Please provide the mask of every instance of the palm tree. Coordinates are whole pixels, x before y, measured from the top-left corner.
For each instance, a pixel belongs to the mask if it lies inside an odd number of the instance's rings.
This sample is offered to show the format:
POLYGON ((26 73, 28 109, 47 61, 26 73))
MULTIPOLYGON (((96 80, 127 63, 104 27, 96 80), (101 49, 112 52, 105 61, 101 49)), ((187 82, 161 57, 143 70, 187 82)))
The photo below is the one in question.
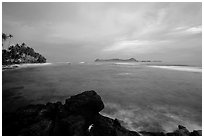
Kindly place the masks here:
POLYGON ((12 37, 14 36, 10 34, 8 36, 9 39, 10 37, 8 47, 10 46, 10 42, 12 37))
POLYGON ((20 45, 20 51, 19 51, 21 56, 22 55, 23 55, 24 52, 25 54, 25 49, 26 49, 25 45, 27 44, 23 43, 20 45))
POLYGON ((4 43, 8 38, 8 36, 4 33, 2 33, 2 47, 4 50, 4 43))
POLYGON ((2 39, 4 42, 7 38, 7 35, 4 33, 2 33, 2 39))
POLYGON ((8 35, 4 33, 2 33, 2 42, 3 40, 2 46, 4 50, 4 42, 9 38, 10 38, 9 41, 8 48, 10 45, 10 41, 13 36, 13 35, 10 34, 8 35))
POLYGON ((23 42, 21 45, 24 47, 27 45, 23 42))
POLYGON ((14 36, 10 34, 9 33, 8 37, 11 38, 14 36))

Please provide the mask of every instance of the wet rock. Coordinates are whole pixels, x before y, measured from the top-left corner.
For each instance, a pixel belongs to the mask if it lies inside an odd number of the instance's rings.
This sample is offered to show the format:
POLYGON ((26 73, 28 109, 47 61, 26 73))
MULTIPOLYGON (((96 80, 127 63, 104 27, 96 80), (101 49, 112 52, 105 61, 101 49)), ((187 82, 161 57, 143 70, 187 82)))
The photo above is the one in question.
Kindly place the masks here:
POLYGON ((165 133, 163 132, 151 132, 143 131, 138 132, 143 136, 165 136, 165 133))
POLYGON ((110 118, 103 116, 99 114, 96 117, 95 115, 94 121, 94 125, 92 129, 92 135, 99 136, 137 136, 140 134, 136 133, 138 132, 130 131, 121 126, 120 121, 116 119, 114 120, 110 118))
POLYGON ((194 130, 194 131, 190 133, 190 136, 202 136, 202 130, 194 130))
POLYGON ((113 127, 113 122, 114 120, 107 117, 103 116, 99 114, 96 116, 95 116, 93 124, 94 124, 94 125, 92 129, 92 135, 99 136, 112 136, 116 135, 115 130, 113 127))
POLYGON ((189 136, 190 134, 190 133, 186 128, 186 127, 179 125, 178 128, 178 130, 174 131, 175 135, 178 136, 189 136))
POLYGON ((70 113, 66 110, 64 104, 63 106, 61 102, 56 105, 58 105, 57 108, 58 108, 56 116, 60 118, 63 118, 68 116, 69 114, 70 113))
POLYGON ((180 130, 185 129, 187 128, 181 125, 178 125, 178 129, 180 130))
POLYGON ((70 115, 72 116, 68 116, 67 118, 64 118, 59 121, 59 125, 58 125, 61 132, 61 135, 65 135, 80 136, 86 135, 86 131, 88 128, 88 124, 86 124, 86 121, 84 117, 80 115, 70 115))
POLYGON ((190 132, 186 129, 187 128, 181 125, 179 125, 177 130, 173 131, 175 132, 167 133, 168 136, 189 136, 190 134, 190 132))
POLYGON ((52 132, 52 130, 54 126, 54 122, 51 120, 46 119, 42 120, 34 124, 33 124, 27 128, 23 128, 19 133, 20 136, 49 136, 52 132))
POLYGON ((199 130, 194 130, 193 132, 189 132, 184 126, 179 125, 177 130, 173 132, 166 133, 162 132, 152 132, 140 131, 142 132, 131 131, 127 129, 121 125, 120 120, 106 117, 98 113, 105 107, 103 103, 100 96, 94 91, 87 91, 80 94, 73 96, 66 100, 64 106, 61 102, 53 103, 48 103, 45 105, 41 104, 35 105, 30 105, 19 109, 15 112, 11 113, 3 113, 2 120, 3 125, 2 132, 4 136, 40 136, 76 136, 140 136, 138 135, 147 136, 190 136, 201 136, 203 131, 199 130))
POLYGON ((94 91, 86 91, 82 93, 74 96, 72 96, 68 99, 67 99, 65 103, 65 107, 69 112, 74 113, 82 114, 87 116, 91 116, 101 111, 104 107, 104 105, 102 101, 100 96, 94 91))

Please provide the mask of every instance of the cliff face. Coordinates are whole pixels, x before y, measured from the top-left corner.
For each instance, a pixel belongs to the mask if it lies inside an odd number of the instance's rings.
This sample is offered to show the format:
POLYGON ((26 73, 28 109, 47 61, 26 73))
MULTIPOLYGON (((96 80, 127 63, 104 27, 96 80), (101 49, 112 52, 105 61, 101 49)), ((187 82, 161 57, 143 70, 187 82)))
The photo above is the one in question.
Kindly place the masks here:
POLYGON ((49 136, 53 135, 58 136, 62 135, 83 136, 128 136, 151 135, 149 136, 158 135, 173 135, 177 136, 184 135, 201 135, 201 130, 197 131, 189 132, 184 126, 179 126, 177 130, 173 132, 169 133, 157 132, 159 133, 151 132, 139 132, 131 131, 123 127, 120 123, 118 119, 113 119, 103 116, 99 113, 104 107, 103 103, 100 96, 94 91, 86 91, 82 93, 74 96, 71 96, 68 100, 67 98, 64 105, 60 102, 54 103, 48 103, 45 105, 41 104, 35 105, 30 105, 19 109, 14 113, 4 113, 2 118, 3 122, 3 135, 12 135, 35 136, 49 136))

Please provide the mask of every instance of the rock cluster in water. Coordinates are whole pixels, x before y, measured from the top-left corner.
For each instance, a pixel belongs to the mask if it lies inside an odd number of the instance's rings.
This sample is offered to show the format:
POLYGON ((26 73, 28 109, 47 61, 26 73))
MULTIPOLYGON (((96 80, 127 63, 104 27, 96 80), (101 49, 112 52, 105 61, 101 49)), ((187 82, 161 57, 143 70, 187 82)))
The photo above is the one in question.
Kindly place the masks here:
POLYGON ((64 105, 60 102, 54 103, 48 103, 45 105, 41 104, 35 105, 30 105, 19 109, 14 113, 3 113, 3 135, 10 135, 33 136, 60 136, 64 135, 81 136, 138 136, 142 135, 151 136, 159 135, 178 136, 198 136, 202 135, 202 130, 194 130, 193 132, 189 132, 184 126, 178 126, 178 129, 173 132, 166 133, 162 132, 152 132, 140 131, 142 132, 131 131, 127 129, 121 125, 119 119, 112 119, 104 116, 99 113, 104 107, 103 103, 100 96, 94 91, 86 91, 82 93, 74 96, 71 96, 68 100, 67 98, 64 105))

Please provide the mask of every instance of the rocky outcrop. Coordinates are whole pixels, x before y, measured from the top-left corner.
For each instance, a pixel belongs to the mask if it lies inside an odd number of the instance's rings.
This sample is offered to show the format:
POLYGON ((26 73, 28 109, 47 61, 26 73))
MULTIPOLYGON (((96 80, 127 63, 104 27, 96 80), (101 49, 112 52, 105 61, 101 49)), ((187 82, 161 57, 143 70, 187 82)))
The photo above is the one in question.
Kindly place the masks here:
POLYGON ((177 130, 173 131, 175 132, 167 133, 167 136, 201 136, 202 135, 202 131, 200 130, 194 130, 193 132, 189 132, 189 131, 186 127, 179 125, 177 130))
POLYGON ((202 130, 194 130, 193 132, 189 132, 188 128, 187 130, 186 127, 179 125, 178 124, 178 129, 174 130, 176 131, 166 133, 162 132, 149 132, 143 131, 139 132, 141 135, 146 136, 202 136, 202 130))
POLYGON ((68 135, 73 136, 131 136, 148 135, 152 136, 157 135, 180 136, 187 135, 194 136, 201 135, 202 131, 197 131, 189 132, 184 126, 179 126, 177 130, 171 133, 155 132, 147 132, 143 131, 139 132, 131 131, 123 127, 118 119, 112 119, 104 116, 99 113, 104 107, 103 103, 100 96, 94 91, 86 91, 82 93, 74 96, 71 96, 68 100, 67 98, 64 105, 60 102, 54 103, 48 103, 45 105, 41 104, 35 105, 30 105, 19 109, 14 113, 3 113, 3 129, 2 131, 4 135, 37 136, 64 136, 68 135))

